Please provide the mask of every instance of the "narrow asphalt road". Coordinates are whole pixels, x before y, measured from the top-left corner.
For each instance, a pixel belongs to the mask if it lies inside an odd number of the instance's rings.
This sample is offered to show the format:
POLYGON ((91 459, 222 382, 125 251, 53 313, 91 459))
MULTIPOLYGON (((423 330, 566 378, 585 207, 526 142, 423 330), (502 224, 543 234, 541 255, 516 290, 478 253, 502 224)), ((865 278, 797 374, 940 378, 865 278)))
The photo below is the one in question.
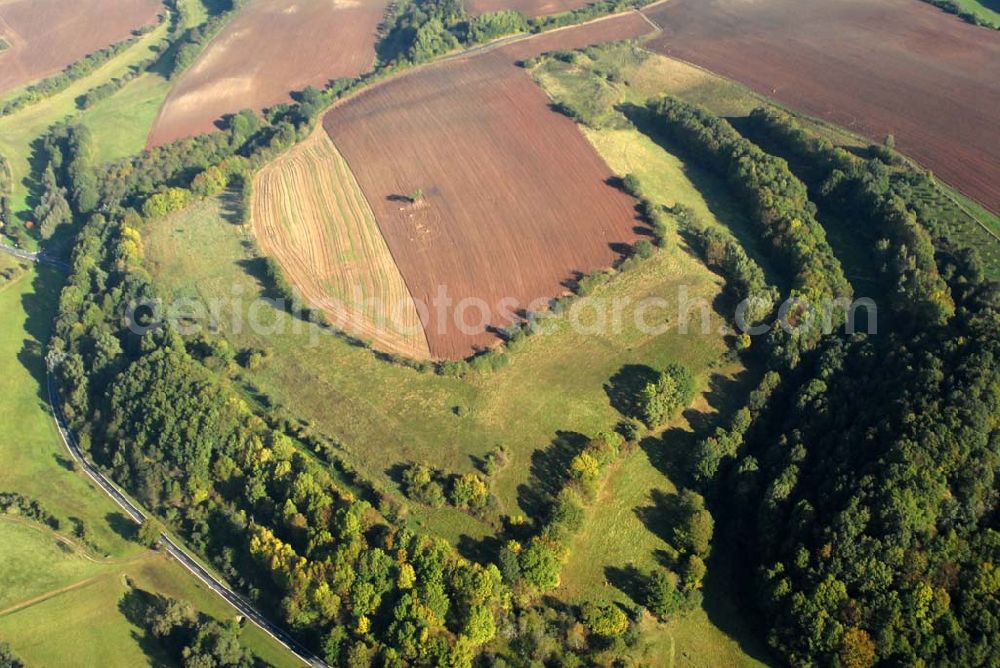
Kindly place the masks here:
POLYGON ((0 245, 0 252, 25 260, 38 264, 43 264, 55 267, 67 272, 70 268, 66 262, 43 252, 33 252, 1 244, 0 245))
MULTIPOLYGON (((318 668, 330 668, 327 664, 299 644, 279 627, 268 620, 246 600, 212 575, 167 535, 163 534, 160 540, 166 551, 208 587, 226 601, 243 616, 251 621, 306 664, 318 668)), ((73 459, 93 481, 125 511, 133 521, 140 524, 145 520, 145 513, 122 493, 117 486, 86 460, 66 424, 54 382, 50 373, 47 377, 48 396, 54 420, 61 437, 73 459)))

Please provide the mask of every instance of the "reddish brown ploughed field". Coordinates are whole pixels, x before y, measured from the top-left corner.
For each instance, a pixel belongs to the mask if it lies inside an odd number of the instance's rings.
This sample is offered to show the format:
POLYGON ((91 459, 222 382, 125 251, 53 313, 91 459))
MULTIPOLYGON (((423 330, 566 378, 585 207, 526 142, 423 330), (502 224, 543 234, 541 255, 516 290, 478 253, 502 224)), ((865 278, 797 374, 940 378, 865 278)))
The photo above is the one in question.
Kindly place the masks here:
POLYGON ((898 148, 994 212, 1000 212, 1000 43, 997 32, 969 25, 925 3, 912 0, 672 0, 648 12, 650 17, 665 29, 649 46, 662 53, 686 60, 742 82, 788 106, 844 126, 877 140, 894 133, 898 148))
MULTIPOLYGON (((515 61, 557 48, 577 48, 593 43, 638 36, 651 29, 637 13, 534 38, 426 67, 366 90, 329 111, 323 124, 348 162, 373 210, 390 250, 415 301, 430 306, 429 314, 421 313, 432 357, 456 359, 497 341, 496 336, 480 329, 464 334, 454 325, 455 307, 440 310, 445 322, 440 324, 433 302, 439 286, 445 286, 449 299, 479 298, 493 310, 492 326, 506 324, 494 308, 502 298, 512 298, 521 307, 565 292, 564 283, 578 273, 610 266, 618 256, 613 247, 636 240, 634 201, 605 182, 612 174, 570 119, 549 109, 549 100, 515 61), (424 198, 413 205, 403 197, 422 189, 424 198)), ((475 325, 481 311, 471 307, 464 313, 467 324, 475 325)))
POLYGON ((376 34, 388 0, 253 0, 243 12, 229 23, 173 88, 160 111, 149 138, 150 146, 162 145, 178 139, 213 130, 216 119, 245 108, 259 109, 290 100, 289 93, 313 85, 321 87, 331 79, 358 75, 370 69, 374 63, 376 34))
POLYGON ((0 94, 11 89, 57 72, 86 55, 130 36, 131 31, 153 21, 164 7, 156 0, 0 0, 0 37, 11 47, 0 52, 0 94))
POLYGON ((579 8, 591 3, 594 0, 468 0, 466 6, 469 13, 475 16, 490 12, 505 10, 517 10, 529 17, 539 17, 571 10, 579 8))

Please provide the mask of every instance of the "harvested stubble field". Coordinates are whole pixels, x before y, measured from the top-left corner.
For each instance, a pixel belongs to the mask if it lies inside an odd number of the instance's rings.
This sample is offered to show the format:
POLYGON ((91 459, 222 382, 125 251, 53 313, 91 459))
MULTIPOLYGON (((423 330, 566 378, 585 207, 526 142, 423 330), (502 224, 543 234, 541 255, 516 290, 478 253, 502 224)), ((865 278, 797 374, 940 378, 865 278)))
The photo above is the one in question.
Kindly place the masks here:
POLYGON ((762 3, 743 0, 673 0, 646 12, 664 31, 648 44, 661 53, 688 61, 744 83, 790 107, 843 126, 878 141, 893 133, 898 149, 934 171, 938 176, 995 212, 1000 212, 1000 146, 996 110, 1000 108, 1000 42, 994 32, 943 17, 937 7, 910 0, 837 0, 771 0, 762 3))
POLYGON ((289 280, 294 283, 307 303, 323 310, 328 320, 356 338, 371 341, 380 349, 423 360, 430 356, 420 320, 408 290, 377 225, 371 208, 346 164, 324 131, 318 129, 312 136, 260 171, 255 180, 252 222, 255 235, 262 250, 281 264, 289 280))
POLYGON ((131 31, 153 21, 162 8, 162 4, 156 0, 0 0, 0 37, 9 44, 10 48, 0 51, 0 94, 39 78, 53 74, 90 53, 128 37, 131 31))
POLYGON ((590 4, 591 0, 468 0, 466 4, 467 10, 471 15, 476 16, 486 13, 507 10, 516 10, 528 17, 540 17, 572 10, 590 4))
POLYGON ((165 101, 149 137, 149 146, 163 145, 179 139, 213 130, 217 119, 245 108, 259 109, 290 100, 289 93, 313 85, 321 87, 331 79, 358 75, 370 69, 374 61, 378 25, 385 11, 387 0, 253 0, 244 11, 230 22, 182 76, 165 101))
POLYGON ((547 97, 516 62, 550 50, 639 36, 651 29, 639 14, 628 14, 447 60, 373 86, 332 109, 323 120, 326 129, 354 172, 415 301, 430 306, 431 316, 423 319, 431 355, 437 358, 461 358, 498 340, 488 329, 509 324, 500 314, 499 301, 508 298, 509 311, 534 306, 562 293, 574 276, 611 265, 619 255, 619 245, 634 242, 638 233, 633 200, 607 183, 612 173, 570 120, 551 109, 547 97), (466 298, 480 300, 490 309, 489 327, 475 327, 482 313, 478 308, 433 307, 442 287, 454 306, 466 298), (421 189, 424 196, 414 205, 404 196, 421 189), (455 323, 460 316, 469 327, 464 334, 455 323))

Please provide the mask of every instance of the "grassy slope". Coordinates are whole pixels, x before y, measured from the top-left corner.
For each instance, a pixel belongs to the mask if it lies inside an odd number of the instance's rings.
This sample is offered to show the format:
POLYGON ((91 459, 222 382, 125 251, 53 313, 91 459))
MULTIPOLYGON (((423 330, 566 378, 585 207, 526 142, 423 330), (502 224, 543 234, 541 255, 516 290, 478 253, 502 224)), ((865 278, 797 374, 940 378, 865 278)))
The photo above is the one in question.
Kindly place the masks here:
MULTIPOLYGON (((30 170, 31 142, 53 124, 71 117, 91 128, 94 138, 97 162, 119 159, 139 152, 144 149, 147 137, 160 107, 171 87, 172 83, 157 72, 144 72, 114 94, 84 111, 77 110, 76 97, 127 72, 131 66, 149 57, 166 34, 169 22, 164 22, 132 47, 58 94, 7 117, 0 118, 0 153, 10 161, 14 175, 13 210, 30 219, 27 206, 29 190, 25 180, 30 170)), ((203 0, 179 0, 184 7, 188 25, 198 25, 209 16, 203 0)))
MULTIPOLYGON (((683 335, 673 330, 660 337, 642 337, 634 329, 631 307, 626 308, 622 331, 595 336, 574 336, 565 319, 550 320, 551 331, 540 336, 514 356, 510 365, 494 373, 474 374, 465 380, 437 376, 379 362, 367 349, 357 348, 273 309, 254 308, 262 332, 253 332, 245 313, 260 290, 253 261, 248 261, 241 227, 220 222, 217 203, 206 202, 170 219, 156 222, 146 229, 150 267, 161 284, 178 297, 197 297, 204 300, 235 295, 242 299, 242 328, 234 333, 229 312, 222 318, 236 347, 264 348, 274 353, 254 379, 267 394, 343 442, 348 457, 366 476, 383 483, 391 482, 386 469, 409 460, 426 462, 450 471, 466 471, 495 444, 508 446, 515 462, 500 475, 497 490, 503 512, 517 512, 518 487, 529 480, 532 453, 549 445, 561 430, 589 434, 612 427, 621 416, 612 408, 602 385, 623 365, 632 362, 660 366, 673 359, 684 359, 695 369, 704 369, 724 351, 717 333, 683 335)), ((635 299, 648 295, 663 295, 669 305, 660 312, 675 320, 677 287, 686 284, 691 297, 703 296, 711 300, 718 290, 718 280, 676 245, 634 272, 622 276, 599 295, 625 294, 635 299)), ((588 323, 588 313, 581 312, 581 322, 588 323)))
MULTIPOLYGON (((731 402, 744 392, 745 375, 720 374, 712 376, 712 404, 703 397, 659 438, 645 438, 642 448, 630 453, 612 469, 599 496, 599 502, 588 510, 584 531, 575 540, 569 562, 564 569, 559 594, 568 600, 581 601, 601 595, 624 602, 628 600, 626 580, 629 569, 649 570, 659 565, 663 550, 667 549, 669 528, 659 514, 664 500, 678 491, 669 477, 670 462, 691 447, 696 436, 692 424, 703 424, 708 414, 732 409, 731 402)), ((667 205, 681 203, 693 209, 706 224, 729 229, 768 270, 770 280, 779 284, 784 280, 771 269, 748 221, 723 184, 709 174, 681 160, 648 135, 628 126, 616 127, 612 121, 611 127, 580 127, 588 139, 616 175, 637 175, 644 194, 654 202, 667 205)), ((706 606, 683 618, 664 625, 647 620, 648 632, 642 635, 646 658, 655 664, 678 661, 695 665, 737 665, 756 662, 751 656, 766 656, 761 643, 755 641, 732 604, 716 558, 705 592, 706 606)), ((586 74, 563 63, 548 61, 533 72, 540 84, 553 98, 581 103, 591 90, 586 74)), ((642 105, 651 94, 650 72, 625 54, 605 53, 605 64, 626 68, 629 86, 620 88, 608 103, 642 105)), ((670 244, 682 246, 681 240, 672 235, 670 244)))
POLYGON ((138 77, 112 96, 100 102, 80 115, 80 121, 91 129, 96 145, 95 157, 98 162, 117 160, 142 151, 145 147, 146 139, 161 105, 171 86, 170 82, 159 74, 150 72, 138 77))
POLYGON ((50 532, 34 523, 0 515, 0 557, 5 565, 4 571, 0 576, 0 611, 6 611, 20 603, 76 582, 88 580, 101 573, 105 569, 101 564, 88 560, 82 553, 76 552, 55 540, 50 532))
POLYGON ((62 550, 48 532, 0 521, 0 555, 4 560, 17 559, 21 568, 5 574, 4 585, 12 575, 17 585, 0 605, 7 611, 12 603, 38 597, 36 602, 12 612, 0 612, 0 637, 11 643, 18 655, 30 665, 101 665, 116 666, 149 665, 166 660, 155 651, 148 656, 132 636, 142 632, 123 616, 118 608, 118 600, 128 590, 123 576, 129 566, 94 563, 86 560, 81 554, 62 550), (30 589, 23 588, 29 582, 30 589))
MULTIPOLYGON (((590 434, 613 425, 620 417, 611 406, 603 385, 626 362, 662 366, 669 360, 684 360, 713 392, 697 408, 709 412, 741 369, 736 365, 716 366, 724 345, 715 330, 706 336, 671 332, 657 337, 642 337, 631 324, 632 307, 626 307, 623 331, 596 336, 574 335, 563 318, 554 321, 553 331, 528 343, 505 369, 460 380, 443 378, 374 361, 370 352, 318 333, 281 312, 265 309, 258 314, 262 324, 277 332, 269 335, 255 334, 245 323, 238 333, 226 312, 223 327, 237 347, 267 348, 272 354, 254 380, 264 392, 344 443, 349 460, 367 476, 383 483, 391 482, 385 471, 395 464, 415 459, 452 471, 465 471, 494 444, 503 443, 512 453, 512 462, 501 475, 495 489, 504 512, 519 512, 518 501, 541 477, 541 453, 560 432, 590 434)), ((609 484, 617 488, 591 512, 590 527, 565 572, 563 594, 569 599, 590 596, 624 598, 621 593, 605 586, 605 570, 635 562, 646 568, 653 565, 663 542, 639 517, 657 493, 672 494, 674 486, 643 450, 630 454, 615 471, 609 484)), ((218 203, 209 201, 146 228, 147 256, 157 281, 176 296, 209 299, 237 295, 245 299, 259 294, 241 227, 222 222, 218 203)), ((667 249, 636 270, 619 276, 597 296, 663 296, 670 305, 663 311, 676 323, 676 289, 685 284, 692 298, 714 299, 720 282, 698 263, 675 234, 667 249)), ((703 211, 706 219, 720 225, 714 211, 735 217, 734 207, 718 192, 718 201, 706 202, 675 158, 652 145, 639 152, 623 151, 647 167, 660 202, 682 201, 703 211), (669 179, 653 172, 663 163, 671 165, 669 179)), ((651 659, 664 649, 653 638, 673 639, 682 653, 700 655, 705 662, 744 663, 750 660, 704 611, 668 627, 666 634, 649 635, 651 659)), ((456 542, 488 533, 489 528, 455 511, 414 511, 415 522, 456 542)), ((679 427, 662 447, 675 450, 688 446, 690 435, 679 427)), ((725 607, 725 593, 710 605, 725 607)))
MULTIPOLYGON (((234 610, 192 578, 173 560, 159 553, 145 552, 129 558, 102 559, 57 541, 54 532, 36 525, 0 518, 0 559, 11 565, 0 579, 0 637, 11 643, 19 655, 31 665, 90 665, 113 666, 162 665, 170 663, 157 644, 146 638, 143 630, 127 617, 120 600, 132 587, 190 601, 200 611, 220 619, 233 618, 234 610), (53 629, 60 629, 61 642, 52 642, 53 629)), ((298 662, 270 641, 255 627, 249 626, 243 631, 244 641, 260 656, 275 666, 298 666, 298 662)))
MULTIPOLYGON (((96 146, 96 160, 100 162, 116 160, 140 152, 145 148, 149 132, 162 105, 173 84, 158 72, 150 71, 136 78, 110 97, 98 103, 80 115, 80 121, 92 130, 96 146)), ((185 27, 200 25, 207 20, 211 13, 203 0, 179 0, 185 20, 185 27)), ((218 2, 210 2, 214 7, 218 2)))
POLYGON ((61 442, 48 411, 47 401, 42 394, 44 375, 41 342, 47 339, 58 293, 58 277, 44 270, 41 275, 32 271, 0 291, 0 379, 0 453, 5 464, 0 470, 0 489, 18 492, 41 501, 67 527, 71 527, 70 516, 84 521, 91 538, 101 554, 134 555, 140 549, 124 539, 110 527, 124 518, 113 504, 102 496, 84 476, 68 469, 69 456, 61 442))

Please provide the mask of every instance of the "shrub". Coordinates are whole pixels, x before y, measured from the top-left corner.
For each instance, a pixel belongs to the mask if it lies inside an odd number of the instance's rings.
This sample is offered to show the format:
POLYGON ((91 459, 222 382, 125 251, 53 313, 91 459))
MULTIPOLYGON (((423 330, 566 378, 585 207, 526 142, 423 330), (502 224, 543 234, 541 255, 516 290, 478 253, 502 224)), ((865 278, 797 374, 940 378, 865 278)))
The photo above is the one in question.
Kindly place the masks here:
POLYGON ((495 12, 485 13, 470 20, 467 35, 467 42, 472 43, 485 42, 509 34, 528 31, 528 22, 524 15, 517 10, 503 10, 495 12))
POLYGON ((610 602, 598 603, 589 601, 583 604, 581 611, 582 621, 590 633, 606 639, 620 636, 628 630, 629 623, 628 618, 618 606, 610 602))
POLYGON ((644 586, 643 603, 648 610, 661 621, 666 621, 673 614, 681 609, 683 602, 683 595, 678 589, 677 575, 665 569, 659 568, 652 572, 647 578, 644 586))
POLYGON ((459 508, 477 510, 484 508, 487 504, 489 496, 489 489, 482 477, 475 473, 469 473, 458 477, 453 482, 450 493, 450 499, 453 505, 459 508))
POLYGON ((442 486, 431 469, 423 465, 413 464, 403 471, 403 491, 410 498, 418 502, 436 508, 443 506, 445 502, 445 497, 442 486))
POLYGON ((192 192, 186 189, 174 187, 168 187, 150 196, 143 205, 143 217, 152 218, 162 217, 186 207, 191 202, 192 192))
POLYGON ((137 542, 148 547, 155 547, 159 542, 164 529, 162 524, 156 519, 152 517, 148 517, 139 527, 137 535, 137 542))
POLYGON ((641 390, 639 399, 641 418, 648 427, 655 428, 663 425, 673 417, 677 410, 690 403, 694 394, 694 378, 689 369, 680 363, 670 363, 659 375, 656 381, 648 384, 641 390))

